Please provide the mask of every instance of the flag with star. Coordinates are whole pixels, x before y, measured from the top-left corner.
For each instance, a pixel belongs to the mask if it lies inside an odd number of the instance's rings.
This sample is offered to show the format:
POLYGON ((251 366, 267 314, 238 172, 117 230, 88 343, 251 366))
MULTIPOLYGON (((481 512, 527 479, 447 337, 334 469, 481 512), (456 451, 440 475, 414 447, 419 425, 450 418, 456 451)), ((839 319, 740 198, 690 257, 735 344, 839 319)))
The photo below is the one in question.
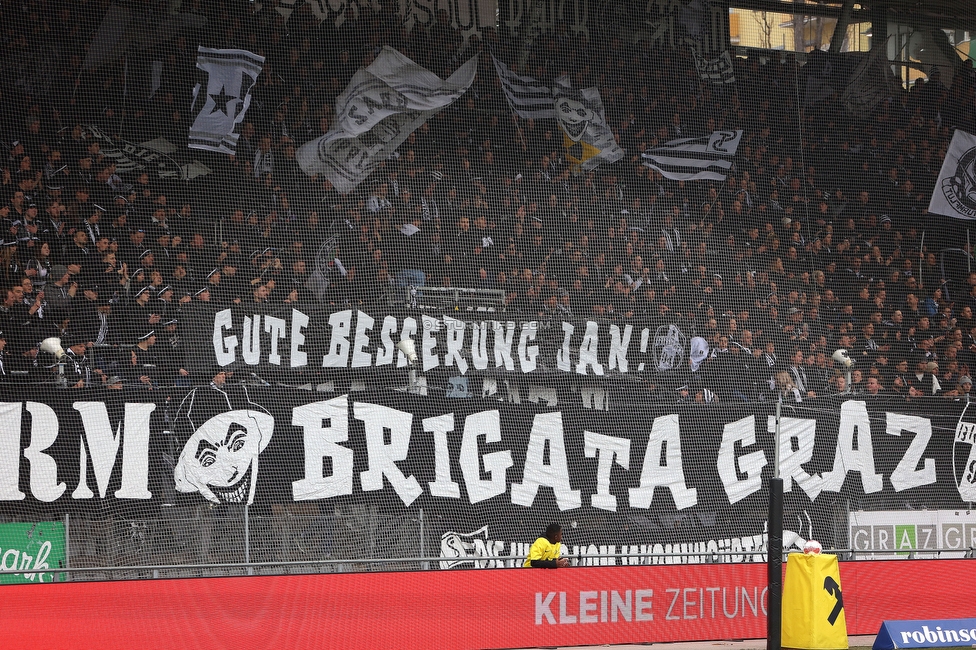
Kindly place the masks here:
POLYGON ((264 63, 263 57, 244 50, 230 49, 215 49, 198 47, 197 67, 203 77, 194 89, 194 98, 191 111, 193 121, 189 134, 189 147, 230 154, 235 153, 239 127, 251 102, 250 90, 256 82, 264 63))

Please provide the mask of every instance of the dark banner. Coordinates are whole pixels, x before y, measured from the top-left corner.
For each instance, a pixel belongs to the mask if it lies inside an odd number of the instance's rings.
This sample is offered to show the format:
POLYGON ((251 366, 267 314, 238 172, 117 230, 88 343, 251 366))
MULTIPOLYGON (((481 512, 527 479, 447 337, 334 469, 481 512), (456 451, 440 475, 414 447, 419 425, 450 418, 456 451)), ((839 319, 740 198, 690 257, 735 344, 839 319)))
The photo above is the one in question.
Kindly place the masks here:
POLYGON ((601 40, 608 42, 616 38, 626 43, 646 41, 653 47, 673 49, 677 47, 690 46, 705 52, 718 52, 729 47, 729 3, 712 0, 706 2, 682 0, 526 0, 502 0, 498 3, 499 13, 499 31, 501 35, 529 39, 538 34, 560 33, 561 29, 573 37, 583 37, 591 43, 601 40))
MULTIPOLYGON (((640 552, 707 553, 735 551, 758 560, 765 545, 766 483, 772 472, 775 420, 772 404, 650 407, 636 403, 604 411, 574 407, 556 409, 494 401, 423 397, 392 391, 339 394, 212 386, 181 392, 118 393, 63 390, 44 396, 4 391, 0 412, 0 505, 6 514, 57 517, 70 510, 113 512, 121 516, 149 516, 162 507, 194 507, 208 502, 217 508, 310 502, 363 505, 389 513, 422 508, 426 524, 441 537, 443 554, 459 558, 523 553, 549 521, 563 522, 570 552, 640 552)), ((974 435, 963 405, 941 400, 906 402, 821 400, 788 409, 781 421, 780 464, 786 492, 786 548, 814 537, 826 545, 845 546, 848 511, 964 508, 976 483, 974 435)))
POLYGON ((252 3, 256 12, 274 10, 287 23, 296 11, 318 23, 328 21, 340 29, 346 24, 358 25, 362 13, 379 12, 383 19, 407 31, 451 27, 467 42, 472 36, 485 41, 484 29, 495 29, 503 36, 531 41, 539 34, 566 34, 583 44, 618 38, 624 42, 649 41, 653 46, 673 48, 684 45, 691 45, 704 51, 720 51, 728 47, 728 25, 729 3, 724 1, 658 0, 486 0, 398 0, 391 4, 368 0, 282 0, 277 3, 252 3))
POLYGON ((487 371, 492 373, 543 374, 548 372, 599 377, 624 373, 665 372, 684 368, 692 335, 665 321, 622 323, 590 320, 516 319, 515 315, 478 313, 368 312, 352 309, 329 312, 315 309, 259 309, 240 307, 218 309, 198 302, 185 318, 185 345, 190 363, 205 363, 232 370, 251 370, 259 372, 291 372, 320 369, 404 369, 408 359, 396 345, 407 339, 413 341, 417 356, 417 370, 463 376, 487 371))

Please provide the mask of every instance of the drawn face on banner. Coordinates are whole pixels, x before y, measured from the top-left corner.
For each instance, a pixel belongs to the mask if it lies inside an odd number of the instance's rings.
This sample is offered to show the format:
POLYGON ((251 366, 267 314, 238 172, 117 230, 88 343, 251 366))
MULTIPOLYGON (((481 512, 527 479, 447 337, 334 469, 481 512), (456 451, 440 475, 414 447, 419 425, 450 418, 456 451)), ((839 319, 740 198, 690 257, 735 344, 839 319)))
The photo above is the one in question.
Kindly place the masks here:
POLYGON ((273 433, 275 419, 268 413, 251 410, 238 410, 219 414, 209 419, 192 434, 183 449, 174 471, 176 489, 182 492, 199 492, 210 501, 216 504, 227 503, 253 503, 258 471, 258 456, 266 447, 273 433))
POLYGON ((575 142, 579 142, 594 116, 593 111, 583 103, 575 99, 567 97, 560 97, 554 101, 556 115, 565 132, 569 138, 575 142))

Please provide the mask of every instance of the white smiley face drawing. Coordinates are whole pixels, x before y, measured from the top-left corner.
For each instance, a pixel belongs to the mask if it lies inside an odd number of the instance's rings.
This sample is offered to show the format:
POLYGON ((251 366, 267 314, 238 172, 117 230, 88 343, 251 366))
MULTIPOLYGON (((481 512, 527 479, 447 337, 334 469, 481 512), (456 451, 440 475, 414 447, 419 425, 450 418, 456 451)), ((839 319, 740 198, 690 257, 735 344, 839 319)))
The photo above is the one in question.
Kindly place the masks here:
POLYGON ((266 412, 250 410, 238 410, 222 413, 211 418, 197 429, 189 438, 182 451, 174 471, 176 489, 181 492, 198 492, 214 504, 229 503, 253 503, 258 470, 258 456, 266 447, 273 433, 275 419, 266 412))
POLYGON ((572 141, 577 142, 581 139, 594 115, 593 111, 580 101, 566 97, 562 97, 555 100, 556 114, 566 134, 572 141))

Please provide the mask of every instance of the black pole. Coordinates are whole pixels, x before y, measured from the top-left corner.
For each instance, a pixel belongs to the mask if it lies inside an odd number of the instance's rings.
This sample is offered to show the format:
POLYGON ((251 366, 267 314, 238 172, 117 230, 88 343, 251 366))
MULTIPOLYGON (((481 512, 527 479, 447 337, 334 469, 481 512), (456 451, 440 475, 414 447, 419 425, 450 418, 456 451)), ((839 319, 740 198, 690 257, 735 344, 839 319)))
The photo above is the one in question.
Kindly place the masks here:
POLYGON ((783 583, 782 578, 783 516, 783 478, 771 478, 769 484, 769 505, 767 559, 767 595, 768 599, 767 610, 767 650, 781 650, 782 610, 782 593, 783 583))

